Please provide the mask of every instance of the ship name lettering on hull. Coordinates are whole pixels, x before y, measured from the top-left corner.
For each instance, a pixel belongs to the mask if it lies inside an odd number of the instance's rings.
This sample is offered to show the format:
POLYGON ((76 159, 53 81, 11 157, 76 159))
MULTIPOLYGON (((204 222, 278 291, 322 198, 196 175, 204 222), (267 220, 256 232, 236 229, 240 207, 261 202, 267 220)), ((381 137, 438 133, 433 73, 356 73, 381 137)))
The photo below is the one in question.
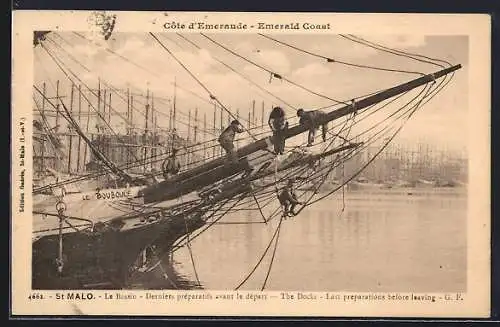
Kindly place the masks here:
POLYGON ((117 199, 130 198, 134 196, 134 195, 131 190, 123 189, 125 190, 110 190, 102 191, 98 190, 93 194, 84 194, 82 197, 83 200, 112 200, 117 199))

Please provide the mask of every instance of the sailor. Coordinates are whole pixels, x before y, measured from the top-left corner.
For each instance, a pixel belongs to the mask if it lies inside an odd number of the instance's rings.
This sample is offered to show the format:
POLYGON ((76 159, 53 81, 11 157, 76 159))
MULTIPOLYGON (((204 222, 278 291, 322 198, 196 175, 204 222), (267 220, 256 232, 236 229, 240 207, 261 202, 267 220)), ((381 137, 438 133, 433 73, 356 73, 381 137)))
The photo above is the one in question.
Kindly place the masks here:
POLYGON ((181 167, 179 162, 176 157, 176 154, 178 150, 174 147, 171 152, 171 155, 163 162, 162 167, 163 175, 165 179, 167 179, 169 175, 175 175, 179 172, 180 168, 181 167))
POLYGON ((243 128, 238 120, 233 120, 227 128, 220 135, 218 140, 221 146, 225 151, 229 162, 236 163, 238 162, 237 154, 234 148, 234 143, 235 133, 243 133, 243 128))
POLYGON ((283 217, 291 216, 295 216, 296 214, 294 211, 296 205, 301 203, 299 202, 295 193, 293 190, 293 185, 294 181, 293 179, 289 179, 287 184, 282 190, 278 197, 278 199, 280 203, 283 207, 284 212, 283 213, 283 217))
MULTIPOLYGON (((302 109, 298 109, 297 116, 300 117, 299 124, 305 126, 309 129, 308 142, 307 146, 309 147, 313 144, 318 126, 318 121, 326 118, 326 113, 319 110, 307 111, 307 112, 302 109)), ((322 129, 322 136, 323 142, 326 142, 326 136, 328 129, 328 123, 326 122, 321 125, 322 129)))
POLYGON ((280 107, 276 106, 278 107, 274 107, 270 114, 269 118, 268 123, 273 133, 273 138, 274 150, 276 154, 284 154, 285 140, 284 133, 288 127, 288 122, 286 121, 285 114, 284 110, 280 107))

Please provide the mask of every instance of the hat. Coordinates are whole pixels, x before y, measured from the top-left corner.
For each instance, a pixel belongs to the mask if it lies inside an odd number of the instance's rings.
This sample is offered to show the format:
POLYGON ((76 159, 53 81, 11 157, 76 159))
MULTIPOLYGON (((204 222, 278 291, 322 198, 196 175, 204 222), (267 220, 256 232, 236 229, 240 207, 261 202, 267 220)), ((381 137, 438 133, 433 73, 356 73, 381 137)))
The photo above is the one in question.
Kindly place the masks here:
POLYGON ((239 125, 240 124, 238 120, 233 120, 231 123, 231 125, 239 125))

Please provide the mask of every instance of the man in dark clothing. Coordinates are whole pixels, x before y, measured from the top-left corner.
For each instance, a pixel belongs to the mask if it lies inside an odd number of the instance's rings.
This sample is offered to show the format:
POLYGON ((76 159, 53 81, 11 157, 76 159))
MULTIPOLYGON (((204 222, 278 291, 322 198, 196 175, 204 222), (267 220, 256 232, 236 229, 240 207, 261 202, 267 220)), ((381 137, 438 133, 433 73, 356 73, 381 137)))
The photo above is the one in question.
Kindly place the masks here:
MULTIPOLYGON (((311 146, 314 142, 316 131, 318 127, 318 121, 326 117, 326 113, 318 110, 310 111, 307 112, 300 108, 297 112, 297 116, 300 117, 299 123, 304 126, 305 126, 309 129, 308 142, 307 146, 311 146)), ((322 130, 322 136, 323 142, 326 142, 326 136, 328 129, 328 123, 321 124, 322 130)))
POLYGON ((221 133, 218 140, 221 146, 225 151, 229 162, 237 163, 238 159, 237 154, 234 148, 234 143, 235 133, 243 133, 243 128, 237 120, 233 120, 229 126, 221 133))
POLYGON ((288 127, 288 122, 286 122, 285 114, 284 110, 280 107, 274 107, 269 117, 268 124, 273 132, 273 138, 274 150, 276 154, 283 154, 284 152, 285 142, 284 133, 288 127))
POLYGON ((176 157, 177 149, 173 148, 171 154, 163 163, 162 166, 163 175, 165 179, 167 179, 169 175, 175 175, 179 172, 180 168, 181 167, 179 162, 176 157))
POLYGON ((278 197, 280 203, 283 207, 284 211, 283 216, 286 217, 292 215, 293 217, 296 213, 294 211, 296 205, 301 203, 298 200, 296 195, 293 190, 293 186, 294 180, 290 179, 287 184, 282 190, 278 197))

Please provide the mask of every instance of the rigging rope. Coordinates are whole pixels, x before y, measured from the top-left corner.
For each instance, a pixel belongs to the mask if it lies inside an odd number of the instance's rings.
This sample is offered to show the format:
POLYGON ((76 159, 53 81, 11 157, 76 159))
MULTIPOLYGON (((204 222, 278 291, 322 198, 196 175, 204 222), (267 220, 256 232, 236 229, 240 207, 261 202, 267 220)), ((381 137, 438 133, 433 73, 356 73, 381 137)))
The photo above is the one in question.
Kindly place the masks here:
POLYGON ((337 104, 342 104, 349 105, 346 102, 338 100, 332 98, 314 91, 306 87, 288 79, 279 74, 276 73, 262 66, 243 56, 225 46, 211 38, 202 33, 199 33, 203 36, 212 42, 228 52, 238 57, 259 68, 265 71, 270 74, 272 80, 273 77, 287 82, 312 94, 329 100, 337 104))
MULTIPOLYGON (((212 59, 213 58, 218 62, 242 78, 258 88, 262 91, 266 93, 284 104, 288 107, 292 109, 297 110, 298 108, 290 104, 281 98, 264 88, 231 66, 216 57, 212 55, 212 59)), ((179 33, 177 33, 178 36, 185 40, 189 43, 193 45, 196 49, 201 50, 202 48, 192 41, 187 38, 183 35, 179 33)))
MULTIPOLYGON (((190 71, 172 52, 157 38, 154 34, 150 32, 149 34, 159 43, 161 47, 171 55, 178 64, 182 66, 195 81, 209 94, 210 98, 218 103, 220 107, 224 109, 232 118, 236 120, 237 118, 223 105, 221 101, 217 99, 209 89, 190 71)), ((255 140, 257 140, 251 133, 250 131, 243 126, 242 126, 245 131, 255 140)))
POLYGON ((264 290, 271 272, 272 267, 276 253, 278 245, 279 238, 282 222, 284 217, 282 216, 280 219, 277 229, 277 233, 274 247, 271 259, 266 275, 265 279, 261 288, 261 292, 262 291, 264 290))
POLYGON ((257 33, 259 35, 263 37, 273 41, 277 43, 293 49, 300 52, 310 55, 314 57, 323 59, 330 63, 336 63, 359 68, 371 69, 374 70, 392 72, 412 74, 423 76, 425 75, 424 73, 412 71, 384 68, 353 63, 334 59, 321 55, 305 50, 293 45, 284 42, 263 34, 257 33))
POLYGON ((342 37, 356 43, 365 45, 365 46, 369 47, 385 52, 415 60, 420 62, 427 63, 438 66, 444 69, 444 66, 435 62, 441 62, 446 64, 451 67, 453 65, 447 61, 426 56, 403 51, 383 46, 374 42, 366 40, 360 37, 350 34, 345 35, 339 34, 342 37), (418 59, 423 58, 428 60, 418 59), (416 59, 415 57, 420 57, 416 59))
MULTIPOLYGON (((106 125, 110 131, 110 132, 116 136, 117 136, 117 134, 102 115, 101 112, 94 107, 91 102, 83 93, 84 92, 79 92, 106 125)), ((74 82, 68 74, 62 67, 60 63, 58 61, 52 54, 44 45, 43 43, 40 43, 41 47, 45 50, 60 69, 69 80, 74 84, 76 84, 74 82)), ((81 79, 68 68, 66 68, 70 73, 76 77, 80 82, 82 84, 94 95, 97 97, 98 95, 93 92, 85 83, 83 83, 81 79)), ((118 113, 118 114, 122 119, 126 121, 126 120, 122 115, 118 113)), ((137 158, 133 152, 132 155, 137 161, 137 158)), ((60 100, 58 100, 62 103, 64 101, 60 100)))
MULTIPOLYGON (((98 46, 99 49, 103 49, 108 52, 133 65, 143 70, 160 79, 163 78, 161 75, 143 66, 136 63, 114 51, 106 47, 102 47, 100 46, 96 43, 77 32, 72 32, 76 35, 81 38, 86 40, 91 43, 93 43, 98 46)), ((185 88, 177 83, 171 82, 170 84, 175 86, 180 89, 188 93, 189 93, 202 101, 208 104, 213 104, 205 98, 198 94, 190 90, 185 88)))

